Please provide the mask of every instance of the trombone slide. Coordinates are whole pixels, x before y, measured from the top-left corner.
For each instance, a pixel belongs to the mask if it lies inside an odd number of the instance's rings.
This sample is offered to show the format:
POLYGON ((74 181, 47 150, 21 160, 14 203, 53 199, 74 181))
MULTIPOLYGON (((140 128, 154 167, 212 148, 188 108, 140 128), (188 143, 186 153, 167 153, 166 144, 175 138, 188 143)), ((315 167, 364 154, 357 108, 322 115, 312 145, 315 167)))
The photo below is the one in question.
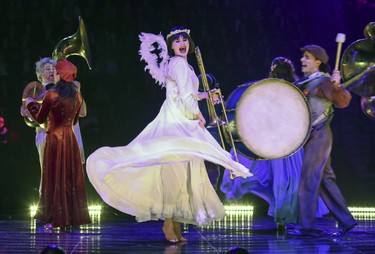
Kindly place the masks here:
MULTIPOLYGON (((224 141, 222 133, 220 126, 228 123, 228 119, 226 114, 226 110, 222 98, 221 90, 219 88, 215 91, 219 96, 222 109, 225 119, 223 122, 217 115, 214 106, 213 95, 210 90, 207 79, 199 47, 197 45, 195 48, 195 52, 199 68, 201 75, 202 84, 205 90, 208 94, 209 98, 207 101, 208 110, 209 114, 209 123, 206 128, 211 128, 215 126, 217 127, 223 149, 226 150, 224 141)), ((229 130, 229 135, 235 158, 236 162, 238 162, 238 157, 237 152, 231 132, 229 130)), ((230 173, 230 179, 234 179, 236 177, 231 170, 230 173)))

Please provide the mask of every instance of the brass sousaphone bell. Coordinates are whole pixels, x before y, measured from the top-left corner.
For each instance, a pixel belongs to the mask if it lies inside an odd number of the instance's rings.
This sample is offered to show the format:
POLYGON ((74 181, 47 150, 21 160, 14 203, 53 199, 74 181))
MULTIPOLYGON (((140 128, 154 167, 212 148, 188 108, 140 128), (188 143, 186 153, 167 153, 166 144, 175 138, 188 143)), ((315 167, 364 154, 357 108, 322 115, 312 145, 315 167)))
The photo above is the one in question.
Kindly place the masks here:
POLYGON ((76 33, 63 39, 59 42, 57 44, 54 49, 52 54, 52 58, 56 60, 66 59, 68 56, 75 55, 81 56, 85 59, 88 66, 91 71, 91 54, 89 46, 88 38, 85 27, 83 19, 79 16, 79 27, 76 33))
MULTIPOLYGON (((72 55, 76 55, 80 56, 84 58, 90 70, 91 70, 91 55, 88 41, 88 37, 86 31, 83 19, 79 16, 79 25, 78 29, 76 33, 70 36, 64 38, 57 43, 52 53, 52 58, 58 61, 66 58, 72 55)), ((24 118, 25 123, 29 126, 34 128, 39 126, 44 127, 33 119, 27 109, 26 104, 26 98, 29 97, 34 99, 40 104, 41 104, 44 94, 47 91, 39 81, 34 81, 27 84, 23 92, 22 99, 21 114, 24 118)))
POLYGON ((369 117, 374 118, 375 114, 375 62, 375 22, 370 22, 365 28, 363 32, 366 38, 357 40, 350 45, 348 47, 344 52, 341 61, 341 71, 344 82, 343 86, 347 88, 350 91, 360 96, 361 96, 361 106, 364 113, 369 117))

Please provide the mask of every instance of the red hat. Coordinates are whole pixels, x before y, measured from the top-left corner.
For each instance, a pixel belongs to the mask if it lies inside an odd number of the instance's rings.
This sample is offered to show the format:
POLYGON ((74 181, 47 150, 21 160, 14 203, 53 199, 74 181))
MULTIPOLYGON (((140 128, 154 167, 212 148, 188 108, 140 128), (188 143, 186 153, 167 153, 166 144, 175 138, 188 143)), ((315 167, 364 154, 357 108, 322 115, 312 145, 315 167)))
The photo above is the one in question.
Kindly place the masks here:
POLYGON ((58 73, 62 79, 70 83, 74 81, 77 75, 77 70, 76 66, 72 63, 65 59, 58 61, 58 62, 56 66, 57 75, 58 73))

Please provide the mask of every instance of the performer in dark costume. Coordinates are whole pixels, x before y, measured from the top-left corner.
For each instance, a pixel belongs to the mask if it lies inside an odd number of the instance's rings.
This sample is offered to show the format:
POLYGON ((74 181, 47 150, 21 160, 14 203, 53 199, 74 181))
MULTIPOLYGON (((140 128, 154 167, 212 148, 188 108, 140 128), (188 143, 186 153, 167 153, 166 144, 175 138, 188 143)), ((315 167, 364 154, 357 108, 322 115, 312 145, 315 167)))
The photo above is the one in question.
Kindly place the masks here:
POLYGON ((309 138, 304 146, 304 154, 301 173, 301 178, 299 190, 299 226, 288 233, 295 235, 315 235, 321 233, 315 229, 316 225, 315 212, 316 214, 318 196, 320 195, 332 215, 339 222, 339 231, 333 234, 335 236, 341 236, 357 225, 355 220, 349 210, 345 200, 335 181, 336 177, 331 166, 331 160, 330 156, 333 140, 330 125, 333 115, 333 107, 340 108, 344 108, 348 106, 351 100, 351 94, 340 84, 341 76, 338 70, 333 71, 332 77, 329 76, 328 56, 325 50, 320 46, 311 44, 302 48, 303 55, 301 59, 302 72, 306 75, 295 83, 303 92, 307 96, 309 105, 312 113, 312 130, 309 138))

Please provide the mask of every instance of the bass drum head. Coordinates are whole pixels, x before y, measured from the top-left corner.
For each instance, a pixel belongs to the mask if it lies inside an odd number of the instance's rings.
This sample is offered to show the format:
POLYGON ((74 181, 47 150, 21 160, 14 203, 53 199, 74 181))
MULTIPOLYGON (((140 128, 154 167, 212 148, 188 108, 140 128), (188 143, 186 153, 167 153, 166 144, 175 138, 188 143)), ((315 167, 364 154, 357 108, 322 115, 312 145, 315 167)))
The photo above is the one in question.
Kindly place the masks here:
POLYGON ((304 95, 299 89, 289 82, 282 80, 273 78, 269 78, 253 83, 243 94, 238 101, 235 113, 235 119, 237 130, 243 144, 252 152, 261 158, 266 159, 274 159, 286 157, 296 152, 306 141, 310 133, 311 121, 311 115, 309 107, 304 95))

